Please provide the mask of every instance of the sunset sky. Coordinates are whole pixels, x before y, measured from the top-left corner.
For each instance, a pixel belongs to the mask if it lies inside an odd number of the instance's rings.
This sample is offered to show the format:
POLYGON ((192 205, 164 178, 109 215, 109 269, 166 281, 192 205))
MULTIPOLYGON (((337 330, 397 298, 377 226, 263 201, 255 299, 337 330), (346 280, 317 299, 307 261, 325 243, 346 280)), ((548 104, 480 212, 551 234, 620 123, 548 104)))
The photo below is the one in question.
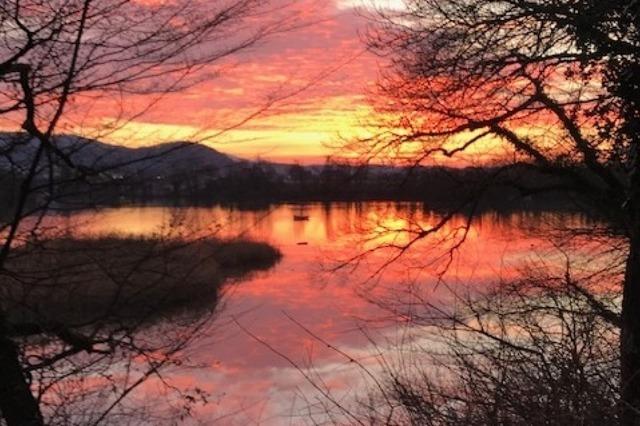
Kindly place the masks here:
MULTIPOLYGON (((304 13, 305 27, 273 36, 233 59, 233 64, 224 64, 221 75, 209 79, 185 92, 167 96, 150 111, 107 137, 110 142, 138 145, 178 139, 201 139, 214 134, 221 129, 236 125, 259 110, 273 98, 285 98, 260 115, 239 127, 206 141, 210 145, 226 153, 251 159, 261 158, 276 161, 311 163, 322 162, 331 151, 326 145, 359 132, 360 123, 369 111, 366 99, 367 89, 375 82, 379 60, 365 50, 361 35, 366 25, 356 6, 364 4, 360 0, 305 0, 294 3, 304 13)), ((105 110, 100 118, 106 121, 112 117, 105 110)), ((390 5, 395 0, 381 0, 378 4, 390 5)))

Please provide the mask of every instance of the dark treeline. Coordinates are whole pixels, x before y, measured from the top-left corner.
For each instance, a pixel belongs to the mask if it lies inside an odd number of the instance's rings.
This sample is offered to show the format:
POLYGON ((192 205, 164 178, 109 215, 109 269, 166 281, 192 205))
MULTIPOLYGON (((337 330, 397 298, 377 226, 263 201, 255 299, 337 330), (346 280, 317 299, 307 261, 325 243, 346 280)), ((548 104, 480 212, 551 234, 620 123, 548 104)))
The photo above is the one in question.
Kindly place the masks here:
POLYGON ((528 173, 524 170, 510 172, 503 175, 495 168, 472 168, 456 169, 436 167, 404 168, 376 167, 356 167, 339 164, 328 164, 324 166, 304 167, 299 165, 277 166, 266 163, 248 163, 230 170, 223 175, 190 175, 174 176, 164 181, 164 189, 160 181, 138 188, 138 196, 142 199, 149 197, 153 199, 168 194, 170 199, 181 199, 197 203, 247 201, 367 201, 384 200, 425 202, 434 208, 448 208, 463 203, 479 193, 483 194, 481 203, 483 208, 526 207, 535 198, 535 207, 569 207, 566 196, 560 192, 536 195, 525 193, 517 182, 533 183, 548 179, 538 174, 528 173), (503 181, 501 185, 489 185, 489 182, 503 181))
MULTIPOLYGON (((345 162, 329 161, 324 165, 305 166, 236 159, 203 145, 186 142, 176 142, 141 148, 130 148, 72 136, 58 136, 55 141, 71 160, 73 167, 63 161, 53 158, 43 162, 34 180, 34 195, 29 202, 36 203, 46 198, 50 208, 64 210, 110 205, 145 204, 149 203, 199 205, 223 203, 263 204, 285 202, 375 201, 380 200, 425 202, 431 209, 532 210, 565 210, 579 207, 582 212, 589 201, 583 193, 579 199, 570 179, 581 175, 597 184, 598 180, 584 168, 576 167, 566 174, 568 178, 560 178, 524 163, 493 166, 457 168, 432 166, 398 167, 375 165, 353 165, 345 162), (55 179, 55 188, 48 184, 55 179)), ((17 202, 28 159, 35 149, 34 140, 22 134, 2 133, 0 139, 0 148, 7 148, 0 160, 0 202, 5 212, 17 202)))
MULTIPOLYGON (((398 167, 375 165, 355 165, 338 161, 328 161, 325 165, 305 166, 236 159, 203 145, 186 142, 175 142, 140 148, 130 148, 73 136, 58 136, 55 143, 68 155, 73 167, 63 161, 53 158, 43 162, 34 180, 34 196, 30 202, 47 197, 50 208, 73 209, 96 206, 156 203, 169 204, 260 203, 329 201, 410 201, 425 202, 432 209, 459 209, 472 207, 484 210, 525 209, 529 210, 572 209, 576 207, 576 191, 571 181, 549 174, 526 163, 493 166, 457 168, 432 166, 398 167), (55 179, 55 188, 48 183, 55 179)), ((23 134, 1 133, 0 147, 5 155, 0 157, 0 203, 8 208, 18 201, 21 180, 27 168, 27 161, 36 149, 34 140, 23 134)), ((598 180, 586 169, 577 167, 565 175, 570 177, 583 176, 597 184, 598 180)), ((579 203, 588 203, 582 194, 579 203)))
MULTIPOLYGON (((220 203, 258 203, 332 201, 371 201, 380 200, 425 202, 432 209, 470 208, 469 201, 474 200, 474 208, 485 210, 523 209, 530 210, 571 210, 579 203, 589 202, 563 190, 562 181, 531 170, 525 165, 504 170, 498 167, 450 168, 438 167, 398 168, 371 166, 366 168, 340 164, 329 164, 322 166, 281 165, 258 162, 240 162, 230 167, 187 170, 176 173, 158 175, 153 177, 138 173, 127 176, 115 172, 86 177, 84 181, 72 180, 56 187, 57 195, 53 208, 70 209, 103 205, 121 205, 154 203, 202 205, 220 203), (536 189, 554 187, 559 190, 543 191, 536 189)), ((14 172, 4 172, 0 179, 4 183, 0 188, 2 205, 9 206, 16 201, 16 186, 9 182, 19 179, 14 172)), ((62 166, 59 170, 63 182, 66 171, 62 166)))

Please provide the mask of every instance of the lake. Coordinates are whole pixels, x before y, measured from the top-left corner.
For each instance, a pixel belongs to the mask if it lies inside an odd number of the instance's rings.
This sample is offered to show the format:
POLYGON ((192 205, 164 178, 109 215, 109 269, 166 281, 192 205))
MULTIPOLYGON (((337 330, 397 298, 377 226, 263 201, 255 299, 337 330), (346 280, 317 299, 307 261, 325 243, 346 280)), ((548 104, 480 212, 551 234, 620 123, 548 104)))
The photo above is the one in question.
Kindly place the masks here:
POLYGON ((171 233, 187 238, 210 234, 223 237, 246 236, 271 243, 282 250, 283 259, 275 268, 229 286, 218 315, 206 336, 190 347, 187 355, 196 368, 177 369, 168 373, 174 382, 182 386, 198 386, 210 393, 209 403, 196 411, 195 420, 204 423, 277 425, 311 423, 311 415, 323 416, 322 398, 298 369, 303 370, 342 397, 366 391, 366 374, 326 344, 330 344, 373 369, 377 368, 371 338, 382 348, 392 346, 406 331, 399 311, 388 308, 400 300, 408 301, 417 295, 446 305, 450 288, 480 289, 490 283, 513 276, 522 265, 558 256, 547 231, 562 228, 590 228, 589 220, 577 214, 541 213, 480 214, 468 227, 465 216, 455 217, 431 235, 414 243, 412 239, 421 231, 437 225, 443 218, 418 203, 377 203, 281 205, 259 210, 246 210, 218 207, 197 208, 141 207, 113 208, 55 217, 50 225, 66 227, 79 234, 130 233, 136 234, 171 233), (413 245, 401 257, 398 250, 407 244, 413 245), (464 238, 464 243, 450 254, 450 249, 464 238))

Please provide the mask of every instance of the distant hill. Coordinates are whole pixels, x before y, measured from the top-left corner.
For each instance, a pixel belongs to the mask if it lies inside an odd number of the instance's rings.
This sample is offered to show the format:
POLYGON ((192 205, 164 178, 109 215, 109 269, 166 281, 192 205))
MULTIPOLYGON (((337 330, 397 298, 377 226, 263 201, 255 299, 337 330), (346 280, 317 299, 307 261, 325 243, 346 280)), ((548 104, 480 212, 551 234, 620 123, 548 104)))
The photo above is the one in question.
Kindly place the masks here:
MULTIPOLYGON (((505 169, 496 166, 460 168, 430 167, 408 168, 370 165, 361 167, 329 162, 325 165, 305 166, 236 159, 204 145, 185 142, 174 142, 139 148, 131 148, 74 136, 57 136, 54 145, 69 157, 75 165, 99 173, 75 179, 64 162, 57 161, 52 173, 59 179, 55 187, 57 202, 63 199, 76 206, 89 202, 99 205, 156 202, 181 203, 248 202, 253 203, 321 201, 350 201, 391 200, 424 202, 432 209, 460 208, 461 202, 482 197, 478 208, 493 209, 512 208, 572 208, 576 204, 587 204, 595 201, 579 199, 561 189, 566 186, 562 179, 537 171, 526 164, 514 164, 505 169), (547 193, 539 188, 560 188, 555 192, 547 193)), ((15 201, 20 175, 30 164, 38 143, 20 134, 0 133, 0 206, 15 201), (10 169, 13 173, 1 173, 10 169)), ((35 180, 46 184, 51 170, 43 166, 35 180)), ((575 168, 572 173, 596 180, 587 169, 575 168)))
MULTIPOLYGON (((164 176, 168 173, 177 174, 189 172, 222 169, 236 165, 242 162, 205 145, 182 141, 166 143, 147 147, 133 148, 101 142, 96 140, 73 136, 64 135, 55 138, 55 146, 67 155, 78 166, 95 170, 104 170, 108 172, 125 176, 164 176)), ((10 133, 0 133, 0 169, 6 169, 10 167, 21 169, 28 166, 37 147, 37 142, 20 134, 10 133)))

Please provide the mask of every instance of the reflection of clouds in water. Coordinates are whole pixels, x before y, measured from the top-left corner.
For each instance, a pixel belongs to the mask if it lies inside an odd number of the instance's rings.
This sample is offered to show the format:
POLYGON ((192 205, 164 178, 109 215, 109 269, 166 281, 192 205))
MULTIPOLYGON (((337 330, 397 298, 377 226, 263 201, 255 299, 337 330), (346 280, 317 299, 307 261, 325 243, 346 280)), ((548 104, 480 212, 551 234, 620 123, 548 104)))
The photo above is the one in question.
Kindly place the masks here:
MULTIPOLYGON (((306 406, 301 394, 311 398, 316 394, 302 376, 286 362, 239 329, 230 318, 235 318, 249 330, 304 367, 311 364, 324 381, 332 384, 337 395, 365 384, 358 369, 313 339, 287 317, 285 313, 334 345, 376 368, 375 359, 370 357, 372 347, 358 327, 362 320, 381 319, 367 327, 378 327, 375 341, 392 342, 402 333, 385 320, 398 319, 367 300, 413 302, 420 299, 447 301, 446 286, 435 287, 437 265, 431 260, 443 251, 443 246, 433 245, 464 222, 464 218, 456 218, 432 238, 419 243, 400 260, 393 264, 374 280, 364 282, 390 254, 382 251, 367 257, 357 266, 330 273, 330 267, 362 250, 362 237, 378 232, 381 221, 397 235, 405 224, 432 225, 439 216, 414 203, 339 203, 330 205, 313 204, 304 208, 309 221, 295 222, 293 217, 300 207, 287 205, 256 211, 250 211, 217 207, 172 209, 157 207, 107 209, 76 214, 63 220, 79 224, 78 228, 91 233, 117 232, 147 234, 155 232, 173 221, 189 235, 215 231, 216 235, 232 237, 241 234, 271 242, 282 250, 284 258, 272 271, 258 274, 231 286, 225 299, 226 305, 211 334, 199 340, 189 351, 193 362, 206 368, 174 371, 173 376, 181 382, 204 388, 212 393, 214 402, 202 409, 197 416, 205 421, 238 411, 237 417, 224 419, 221 424, 245 424, 258 420, 267 425, 283 424, 282 416, 297 414, 306 406)), ((484 214, 473 223, 468 240, 455 256, 446 279, 446 285, 459 286, 471 283, 477 288, 499 276, 507 277, 516 265, 532 256, 532 247, 542 253, 551 243, 522 225, 533 223, 543 228, 553 226, 554 216, 568 225, 585 225, 584 219, 577 216, 515 214, 511 215, 484 214)), ((293 424, 303 423, 302 419, 294 418, 293 424)))

